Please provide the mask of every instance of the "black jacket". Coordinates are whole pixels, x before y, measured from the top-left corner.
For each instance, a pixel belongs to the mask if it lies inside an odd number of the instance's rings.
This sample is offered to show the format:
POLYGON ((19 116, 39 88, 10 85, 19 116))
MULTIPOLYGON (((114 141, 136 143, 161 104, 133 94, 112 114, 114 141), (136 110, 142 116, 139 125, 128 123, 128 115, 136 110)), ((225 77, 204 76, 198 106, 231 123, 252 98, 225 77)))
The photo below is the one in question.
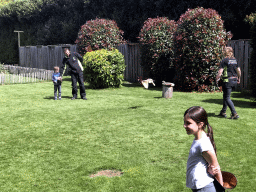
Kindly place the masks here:
POLYGON ((82 64, 83 60, 83 57, 79 54, 75 52, 71 52, 73 53, 70 53, 69 57, 66 57, 66 55, 63 59, 62 64, 60 68, 60 75, 61 77, 64 73, 66 68, 66 65, 68 65, 71 71, 71 73, 78 73, 82 72, 82 71, 78 63, 78 58, 82 64))

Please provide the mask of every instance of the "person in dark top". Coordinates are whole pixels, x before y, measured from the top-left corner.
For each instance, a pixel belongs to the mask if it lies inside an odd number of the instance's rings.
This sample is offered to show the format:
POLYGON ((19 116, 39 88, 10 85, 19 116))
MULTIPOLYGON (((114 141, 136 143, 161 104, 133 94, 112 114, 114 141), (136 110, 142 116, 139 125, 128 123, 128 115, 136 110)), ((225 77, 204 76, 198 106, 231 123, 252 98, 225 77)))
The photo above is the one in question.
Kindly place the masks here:
POLYGON ((61 100, 61 79, 59 71, 59 67, 57 66, 55 66, 54 69, 54 73, 52 75, 52 79, 54 86, 54 99, 57 100, 57 90, 58 92, 59 100, 61 100))
POLYGON ((80 89, 80 95, 82 99, 87 100, 86 95, 84 83, 83 72, 83 68, 81 64, 81 63, 83 60, 82 56, 79 54, 75 52, 72 52, 72 54, 68 48, 65 48, 64 51, 65 56, 63 59, 62 64, 60 68, 60 77, 61 75, 61 78, 64 73, 67 65, 69 66, 72 83, 72 96, 73 94, 72 100, 77 99, 77 82, 79 83, 80 89))
POLYGON ((222 74, 223 72, 223 84, 222 88, 223 94, 223 107, 218 116, 227 118, 226 112, 228 106, 229 107, 231 111, 231 119, 238 119, 239 117, 235 109, 235 107, 233 103, 230 98, 232 90, 236 85, 240 83, 241 71, 239 67, 236 59, 234 56, 232 47, 225 47, 224 51, 224 55, 225 57, 221 62, 218 73, 216 77, 216 81, 218 82, 219 81, 222 74))

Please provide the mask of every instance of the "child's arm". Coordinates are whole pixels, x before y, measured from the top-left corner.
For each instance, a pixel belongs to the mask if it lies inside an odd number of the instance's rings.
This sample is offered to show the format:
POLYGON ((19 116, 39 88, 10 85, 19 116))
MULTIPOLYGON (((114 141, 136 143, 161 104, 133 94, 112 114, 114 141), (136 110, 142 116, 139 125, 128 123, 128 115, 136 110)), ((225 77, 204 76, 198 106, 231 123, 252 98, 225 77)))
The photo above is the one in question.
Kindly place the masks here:
POLYGON ((215 153, 214 153, 211 151, 204 151, 202 154, 204 158, 209 164, 209 165, 215 167, 213 168, 218 168, 216 169, 220 171, 214 171, 217 173, 214 175, 221 185, 223 186, 223 180, 221 172, 219 168, 219 164, 216 156, 215 153))
POLYGON ((52 78, 53 83, 56 83, 56 80, 53 73, 52 78))

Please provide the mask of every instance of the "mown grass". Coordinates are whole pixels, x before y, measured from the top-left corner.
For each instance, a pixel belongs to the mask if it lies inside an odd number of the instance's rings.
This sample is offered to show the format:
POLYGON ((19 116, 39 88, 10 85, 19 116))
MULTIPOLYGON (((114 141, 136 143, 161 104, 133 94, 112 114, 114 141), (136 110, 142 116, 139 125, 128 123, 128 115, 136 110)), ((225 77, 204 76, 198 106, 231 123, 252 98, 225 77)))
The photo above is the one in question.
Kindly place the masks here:
POLYGON ((240 120, 221 119, 214 116, 220 111, 222 104, 222 93, 190 93, 174 92, 172 99, 163 99, 161 88, 152 88, 146 90, 136 84, 124 83, 121 89, 106 89, 98 90, 86 89, 88 101, 79 99, 71 101, 71 84, 70 79, 66 78, 62 86, 62 101, 53 101, 53 86, 51 82, 32 84, 20 84, 0 86, 0 107, 1 123, 0 146, 1 150, 0 157, 0 184, 1 191, 51 191, 55 192, 86 191, 167 191, 175 192, 190 191, 185 185, 186 163, 190 146, 194 136, 187 136, 183 126, 183 114, 186 109, 195 105, 200 105, 207 110, 210 123, 214 129, 215 141, 217 145, 218 157, 222 170, 234 173, 238 180, 238 184, 234 191, 256 191, 255 178, 256 173, 255 108, 249 99, 245 98, 238 92, 233 93, 233 100, 240 116, 240 120), (90 178, 89 175, 103 169, 116 169, 123 172, 122 177, 100 177, 90 178))

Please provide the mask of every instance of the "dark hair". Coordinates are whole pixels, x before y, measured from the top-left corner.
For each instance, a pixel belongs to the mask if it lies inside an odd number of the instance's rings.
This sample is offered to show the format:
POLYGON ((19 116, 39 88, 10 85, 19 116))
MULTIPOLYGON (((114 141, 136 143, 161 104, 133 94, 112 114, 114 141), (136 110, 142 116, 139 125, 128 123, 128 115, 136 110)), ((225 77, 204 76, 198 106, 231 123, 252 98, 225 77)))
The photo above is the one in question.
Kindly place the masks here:
POLYGON ((211 126, 209 125, 208 120, 207 111, 206 113, 205 109, 199 106, 195 106, 191 107, 185 111, 184 116, 186 115, 198 124, 201 122, 203 122, 204 123, 203 128, 204 132, 207 125, 207 136, 209 137, 212 144, 215 152, 217 156, 217 154, 216 147, 213 136, 213 131, 211 126))

